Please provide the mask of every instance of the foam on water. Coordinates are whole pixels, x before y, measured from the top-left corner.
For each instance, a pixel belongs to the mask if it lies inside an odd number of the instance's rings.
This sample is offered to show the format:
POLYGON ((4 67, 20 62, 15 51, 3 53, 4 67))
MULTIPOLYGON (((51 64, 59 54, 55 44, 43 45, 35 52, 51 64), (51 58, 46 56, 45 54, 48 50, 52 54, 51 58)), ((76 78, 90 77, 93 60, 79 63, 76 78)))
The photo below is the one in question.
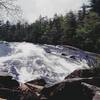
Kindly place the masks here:
MULTIPOLYGON (((89 68, 88 63, 85 59, 78 60, 72 59, 69 58, 69 57, 71 54, 64 56, 60 54, 63 52, 63 48, 58 46, 42 45, 37 45, 30 43, 23 42, 21 43, 15 43, 17 42, 11 43, 6 43, 2 42, 1 44, 0 42, 0 71, 2 72, 6 72, 13 76, 15 79, 19 81, 24 83, 25 82, 35 79, 40 78, 44 78, 48 83, 51 82, 58 82, 64 79, 64 77, 65 77, 72 72, 77 69, 84 68, 89 68)), ((68 52, 66 49, 64 52, 68 52)))

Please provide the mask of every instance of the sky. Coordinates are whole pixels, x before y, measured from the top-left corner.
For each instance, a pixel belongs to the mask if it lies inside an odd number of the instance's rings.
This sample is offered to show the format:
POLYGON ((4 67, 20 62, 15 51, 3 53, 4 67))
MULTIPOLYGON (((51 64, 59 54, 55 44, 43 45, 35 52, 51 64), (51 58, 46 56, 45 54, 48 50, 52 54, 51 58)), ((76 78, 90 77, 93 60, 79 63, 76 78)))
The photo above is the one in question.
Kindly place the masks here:
POLYGON ((47 17, 52 18, 55 13, 60 14, 66 14, 66 12, 73 10, 73 11, 77 11, 81 7, 83 3, 87 3, 88 0, 18 0, 18 5, 21 6, 22 12, 23 10, 23 15, 26 21, 31 22, 32 22, 39 18, 40 14, 42 16, 49 16, 47 17))

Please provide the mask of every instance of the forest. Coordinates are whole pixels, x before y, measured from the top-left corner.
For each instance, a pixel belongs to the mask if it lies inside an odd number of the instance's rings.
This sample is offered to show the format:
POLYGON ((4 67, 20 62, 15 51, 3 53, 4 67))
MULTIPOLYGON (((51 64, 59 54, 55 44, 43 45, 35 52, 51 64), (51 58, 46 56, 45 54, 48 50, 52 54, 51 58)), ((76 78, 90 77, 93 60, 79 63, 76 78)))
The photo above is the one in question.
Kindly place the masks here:
POLYGON ((86 5, 87 4, 83 4, 83 6, 76 12, 71 11, 67 13, 65 14, 67 15, 61 15, 55 14, 53 18, 48 18, 47 16, 43 17, 41 16, 34 22, 30 24, 28 22, 24 23, 24 24, 19 21, 17 24, 13 24, 8 21, 4 22, 3 20, 0 20, 0 41, 20 42, 24 41, 31 42, 37 44, 42 44, 61 45, 68 45, 72 46, 88 51, 98 53, 100 53, 100 0, 90 0, 90 3, 86 5))

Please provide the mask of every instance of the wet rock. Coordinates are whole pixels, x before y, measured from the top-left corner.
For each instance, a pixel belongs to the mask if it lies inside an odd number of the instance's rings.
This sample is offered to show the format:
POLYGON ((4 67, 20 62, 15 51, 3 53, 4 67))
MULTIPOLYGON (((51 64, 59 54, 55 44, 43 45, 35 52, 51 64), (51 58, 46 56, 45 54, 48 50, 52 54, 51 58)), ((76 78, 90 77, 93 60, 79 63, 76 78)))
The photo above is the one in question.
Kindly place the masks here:
POLYGON ((49 87, 45 87, 42 92, 41 94, 42 94, 40 97, 41 99, 45 97, 46 98, 48 99, 46 100, 62 100, 63 97, 63 100, 68 100, 66 99, 73 100, 93 100, 94 97, 96 92, 95 91, 99 90, 99 88, 95 88, 95 86, 98 82, 100 85, 100 78, 75 78, 73 79, 68 79, 60 83, 56 84, 53 86, 49 87), (93 86, 89 84, 92 84, 90 83, 94 84, 93 86), (93 82, 95 83, 92 83, 93 82))
POLYGON ((19 86, 19 82, 18 82, 15 80, 11 78, 13 77, 9 76, 0 76, 0 88, 3 88, 1 87, 6 88, 17 88, 19 86))
POLYGON ((83 92, 85 96, 90 96, 92 98, 89 100, 100 100, 100 88, 96 86, 85 83, 82 83, 84 92, 83 92))
POLYGON ((40 94, 44 87, 42 86, 37 85, 30 82, 31 83, 26 82, 28 83, 21 83, 19 89, 17 89, 21 91, 21 94, 20 99, 17 100, 41 100, 39 98, 40 94))
POLYGON ((31 88, 25 84, 19 85, 22 84, 11 78, 13 77, 10 76, 5 76, 7 75, 2 76, 4 75, 0 76, 0 97, 4 99, 11 100, 37 100, 37 96, 35 92, 35 90, 31 90, 31 88))
POLYGON ((94 95, 93 100, 100 100, 100 90, 98 93, 98 90, 95 94, 95 97, 94 95))
POLYGON ((1 73, 5 75, 3 76, 2 74, 0 77, 0 97, 1 97, 8 100, 13 100, 14 97, 16 97, 15 100, 18 100, 19 98, 20 93, 21 95, 20 91, 17 90, 17 89, 19 86, 19 82, 18 82, 15 80, 11 78, 13 77, 9 76, 8 76, 3 73, 1 73))
POLYGON ((81 91, 82 93, 81 87, 81 83, 77 81, 76 82, 72 82, 68 81, 66 82, 62 82, 50 87, 44 88, 42 92, 41 98, 44 97, 49 99, 47 100, 62 100, 63 97, 63 100, 69 99, 70 100, 86 100, 81 98, 83 97, 81 91))
POLYGON ((31 92, 30 89, 27 89, 27 92, 26 89, 23 89, 23 91, 20 89, 12 89, 4 88, 0 88, 0 97, 1 97, 8 100, 37 100, 38 98, 36 94, 33 92, 35 91, 31 92))
POLYGON ((70 56, 70 58, 76 60, 76 57, 74 56, 70 56))
POLYGON ((46 85, 46 81, 43 79, 35 79, 37 80, 33 80, 26 83, 28 83, 36 85, 45 86, 46 85))
POLYGON ((1 81, 0 85, 2 82, 2 86, 0 88, 0 98, 6 99, 9 100, 100 100, 100 77, 81 78, 75 78, 67 79, 61 82, 51 86, 44 85, 46 84, 44 80, 42 79, 35 80, 25 83, 21 83, 17 85, 14 82, 14 86, 13 83, 12 77, 8 76, 3 76, 1 77, 0 78, 0 83, 1 81), (12 88, 10 85, 5 86, 7 81, 8 81, 9 85, 10 83, 12 84, 12 88), (4 85, 3 83, 4 81, 4 85))
POLYGON ((74 71, 66 77, 64 78, 67 79, 73 78, 77 78, 81 77, 81 70, 76 70, 74 71))
POLYGON ((21 92, 17 90, 5 88, 0 88, 0 97, 4 99, 11 100, 20 100, 21 92))
POLYGON ((22 86, 21 84, 20 90, 21 92, 20 99, 17 100, 39 100, 37 95, 35 91, 31 88, 24 84, 22 86))
POLYGON ((65 78, 65 79, 76 78, 82 78, 95 77, 100 77, 100 67, 94 67, 96 68, 83 69, 76 70, 74 71, 66 77, 65 78))
POLYGON ((61 53, 62 56, 66 56, 66 54, 65 53, 61 53))

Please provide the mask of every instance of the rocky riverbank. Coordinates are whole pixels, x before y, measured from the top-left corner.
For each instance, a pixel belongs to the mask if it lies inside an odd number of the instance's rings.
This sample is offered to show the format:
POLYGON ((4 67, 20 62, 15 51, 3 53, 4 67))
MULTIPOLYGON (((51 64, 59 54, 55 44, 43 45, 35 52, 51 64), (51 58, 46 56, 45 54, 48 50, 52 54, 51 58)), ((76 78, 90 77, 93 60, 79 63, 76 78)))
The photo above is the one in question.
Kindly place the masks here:
MULTIPOLYGON (((64 81, 60 82, 50 86, 47 86, 45 80, 43 79, 34 80, 26 83, 20 83, 15 80, 13 80, 11 76, 0 76, 0 98, 8 100, 68 100, 66 99, 73 100, 100 100, 100 78, 99 74, 94 74, 96 73, 94 69, 86 69, 84 70, 77 70, 70 74, 70 75, 66 77, 64 81), (87 76, 88 75, 90 76, 87 76)), ((97 70, 99 70, 98 68, 97 70)))

